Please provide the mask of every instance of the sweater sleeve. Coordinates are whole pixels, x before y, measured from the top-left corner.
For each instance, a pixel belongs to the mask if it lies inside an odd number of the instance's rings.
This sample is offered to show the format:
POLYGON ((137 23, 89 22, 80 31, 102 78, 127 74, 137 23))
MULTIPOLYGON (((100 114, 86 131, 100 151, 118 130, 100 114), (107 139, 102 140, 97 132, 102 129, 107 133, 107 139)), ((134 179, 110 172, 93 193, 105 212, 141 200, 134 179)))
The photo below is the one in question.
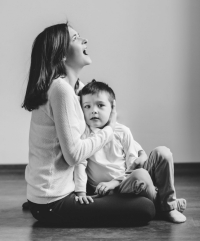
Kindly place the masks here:
POLYGON ((97 151, 102 148, 105 144, 109 142, 112 137, 113 133, 112 127, 108 126, 104 128, 96 135, 89 137, 85 139, 81 139, 82 132, 81 126, 81 122, 83 126, 84 118, 80 121, 80 116, 77 111, 82 111, 76 104, 77 99, 73 89, 65 80, 56 82, 49 94, 49 101, 51 106, 57 134, 58 139, 61 147, 62 153, 67 163, 71 166, 73 166, 85 160, 92 155, 97 151))
POLYGON ((74 176, 75 188, 75 192, 84 192, 86 193, 87 178, 86 169, 87 165, 87 161, 85 161, 75 166, 74 171, 74 176))

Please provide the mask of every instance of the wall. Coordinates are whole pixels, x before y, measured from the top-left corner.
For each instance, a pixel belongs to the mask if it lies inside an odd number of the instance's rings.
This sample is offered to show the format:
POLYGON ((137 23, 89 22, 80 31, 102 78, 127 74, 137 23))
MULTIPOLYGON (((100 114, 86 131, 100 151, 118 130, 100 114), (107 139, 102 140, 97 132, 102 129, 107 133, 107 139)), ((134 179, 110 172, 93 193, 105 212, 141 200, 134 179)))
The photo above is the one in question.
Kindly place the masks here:
POLYGON ((0 131, 1 135, 0 142, 0 164, 23 164, 28 162, 28 137, 30 118, 31 114, 20 108, 26 88, 32 42, 38 33, 48 26, 69 20, 73 27, 84 37, 89 38, 88 51, 93 61, 92 65, 84 69, 81 75, 82 82, 86 83, 93 78, 109 83, 116 92, 119 120, 130 127, 136 140, 140 143, 148 153, 153 148, 159 145, 166 145, 173 151, 175 162, 200 162, 200 113, 199 109, 200 99, 199 91, 200 87, 200 50, 199 46, 200 40, 199 17, 200 7, 200 0, 168 0, 162 1, 156 0, 54 0, 6 0, 0 2, 0 24, 1 28, 0 49, 0 98, 1 120, 0 131))

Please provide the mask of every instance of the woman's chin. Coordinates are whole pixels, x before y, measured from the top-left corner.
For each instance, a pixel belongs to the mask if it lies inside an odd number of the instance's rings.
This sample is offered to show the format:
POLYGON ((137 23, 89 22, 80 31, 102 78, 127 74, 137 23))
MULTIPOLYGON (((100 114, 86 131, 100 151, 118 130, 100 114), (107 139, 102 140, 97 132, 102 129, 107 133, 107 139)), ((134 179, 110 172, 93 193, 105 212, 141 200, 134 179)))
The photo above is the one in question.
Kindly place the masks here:
POLYGON ((92 59, 91 61, 90 57, 86 64, 87 65, 93 64, 92 63, 92 59))
POLYGON ((85 58, 85 65, 89 65, 93 62, 92 61, 89 55, 86 55, 85 58))

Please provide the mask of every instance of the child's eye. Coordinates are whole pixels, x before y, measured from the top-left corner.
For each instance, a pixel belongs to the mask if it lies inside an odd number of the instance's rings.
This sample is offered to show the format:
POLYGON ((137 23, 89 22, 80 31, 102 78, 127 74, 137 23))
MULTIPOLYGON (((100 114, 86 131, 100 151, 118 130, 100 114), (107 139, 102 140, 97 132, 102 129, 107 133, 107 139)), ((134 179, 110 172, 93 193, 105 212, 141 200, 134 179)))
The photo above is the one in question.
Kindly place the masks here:
POLYGON ((85 105, 84 107, 85 109, 89 109, 91 107, 89 105, 85 105))
POLYGON ((106 105, 100 104, 99 103, 98 107, 101 108, 106 105))

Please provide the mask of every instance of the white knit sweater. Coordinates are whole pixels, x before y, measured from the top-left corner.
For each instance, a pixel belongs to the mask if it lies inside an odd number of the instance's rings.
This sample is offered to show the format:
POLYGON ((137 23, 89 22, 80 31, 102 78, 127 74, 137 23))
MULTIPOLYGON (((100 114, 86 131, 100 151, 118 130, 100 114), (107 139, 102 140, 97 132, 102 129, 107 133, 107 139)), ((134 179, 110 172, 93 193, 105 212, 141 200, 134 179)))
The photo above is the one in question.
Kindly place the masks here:
POLYGON ((42 204, 50 203, 66 196, 73 192, 75 187, 73 175, 74 170, 74 166, 80 163, 100 149, 112 139, 113 133, 112 128, 107 126, 96 135, 83 140, 81 136, 84 132, 86 125, 85 126, 84 116, 79 101, 79 97, 75 94, 74 90, 67 80, 62 78, 59 78, 54 80, 48 92, 48 100, 46 104, 41 106, 32 112, 29 137, 29 162, 26 168, 25 174, 25 178, 27 182, 27 199, 35 203, 42 204))

